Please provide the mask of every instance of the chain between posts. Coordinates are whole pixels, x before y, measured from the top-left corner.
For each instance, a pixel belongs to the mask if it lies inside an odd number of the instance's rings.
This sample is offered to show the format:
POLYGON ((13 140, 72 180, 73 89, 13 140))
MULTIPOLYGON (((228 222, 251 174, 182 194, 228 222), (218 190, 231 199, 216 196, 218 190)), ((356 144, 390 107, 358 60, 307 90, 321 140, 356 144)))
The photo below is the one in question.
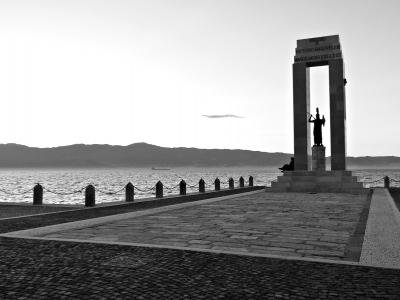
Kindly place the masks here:
POLYGON ((170 187, 169 187, 165 185, 163 185, 163 188, 170 191, 175 189, 179 187, 180 184, 178 183, 177 185, 170 187))
POLYGON ((1 192, 5 194, 16 196, 23 195, 29 193, 33 191, 33 188, 29 188, 31 189, 25 191, 16 193, 7 191, 3 189, 0 189, 0 193, 1 192))
POLYGON ((70 192, 64 192, 54 191, 49 189, 45 187, 43 187, 43 190, 47 192, 59 195, 71 195, 75 194, 82 193, 82 192, 85 188, 86 187, 81 188, 81 189, 70 192))
POLYGON ((106 191, 96 188, 96 191, 100 192, 101 194, 108 195, 113 195, 121 193, 124 189, 125 191, 125 186, 120 189, 116 191, 106 191))
POLYGON ((156 190, 155 189, 155 187, 147 188, 148 189, 143 189, 137 188, 135 185, 134 188, 135 189, 140 192, 146 193, 152 191, 156 190))
POLYGON ((371 181, 364 181, 361 183, 368 184, 373 184, 378 182, 382 180, 384 180, 385 177, 383 177, 377 180, 371 181))

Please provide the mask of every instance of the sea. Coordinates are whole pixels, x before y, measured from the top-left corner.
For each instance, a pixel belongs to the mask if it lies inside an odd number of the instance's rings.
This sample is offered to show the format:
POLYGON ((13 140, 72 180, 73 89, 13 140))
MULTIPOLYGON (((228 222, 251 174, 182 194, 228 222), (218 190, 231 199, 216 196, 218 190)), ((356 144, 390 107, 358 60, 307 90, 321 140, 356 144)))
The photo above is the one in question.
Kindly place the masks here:
MULTIPOLYGON (((95 186, 96 192, 96 203, 123 201, 125 196, 124 186, 130 181, 135 187, 135 199, 143 199, 155 196, 155 184, 160 180, 164 186, 164 195, 179 194, 179 182, 183 179, 187 184, 187 193, 198 191, 198 183, 201 178, 206 182, 206 190, 214 190, 214 179, 219 178, 221 182, 221 188, 228 188, 228 178, 234 178, 235 186, 239 186, 239 178, 243 177, 247 186, 249 176, 253 176, 255 185, 263 185, 268 186, 281 174, 278 169, 250 166, 252 167, 186 167, 166 169, 142 168, 84 169, 0 169, 0 203, 33 203, 33 187, 38 183, 42 185, 44 190, 43 197, 43 204, 84 205, 84 190, 87 185, 91 184, 95 186)), ((366 170, 353 170, 353 175, 357 176, 359 181, 364 182, 364 187, 383 186, 383 176, 389 176, 392 186, 400 186, 400 169, 368 169, 366 170)))

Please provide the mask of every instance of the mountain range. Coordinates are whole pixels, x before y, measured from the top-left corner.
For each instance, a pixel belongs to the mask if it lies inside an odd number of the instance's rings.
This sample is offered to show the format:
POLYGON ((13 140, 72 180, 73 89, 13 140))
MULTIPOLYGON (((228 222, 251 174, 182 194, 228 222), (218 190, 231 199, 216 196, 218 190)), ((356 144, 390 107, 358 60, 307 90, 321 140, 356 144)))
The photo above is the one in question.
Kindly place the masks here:
MULTIPOLYGON (((292 154, 278 152, 274 153, 247 150, 211 149, 183 148, 184 147, 172 148, 162 147, 144 143, 136 143, 126 146, 105 145, 99 144, 92 145, 78 144, 48 148, 38 148, 15 144, 0 144, 0 168, 58 168, 77 167, 81 168, 106 167, 166 167, 199 166, 207 167, 216 166, 247 166, 278 167, 289 161, 292 154)), ((371 157, 367 156, 364 157, 347 157, 348 168, 354 169, 377 168, 390 169, 400 168, 400 157, 390 156, 371 157)), ((326 158, 329 165, 330 158, 326 158)))

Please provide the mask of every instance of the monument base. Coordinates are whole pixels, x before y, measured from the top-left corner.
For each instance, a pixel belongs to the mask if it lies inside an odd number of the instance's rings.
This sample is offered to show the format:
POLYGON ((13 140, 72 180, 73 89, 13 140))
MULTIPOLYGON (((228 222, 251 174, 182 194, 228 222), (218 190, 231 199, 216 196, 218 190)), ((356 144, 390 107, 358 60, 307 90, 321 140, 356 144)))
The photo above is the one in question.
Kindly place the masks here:
POLYGON ((326 170, 325 155, 325 147, 323 146, 313 146, 312 149, 312 170, 315 171, 324 171, 326 170))
POLYGON ((285 171, 283 176, 278 176, 277 181, 273 181, 270 188, 265 189, 268 192, 316 192, 323 193, 321 192, 330 193, 328 192, 337 193, 353 193, 358 194, 364 191, 362 182, 357 182, 357 177, 352 175, 352 171, 285 171))

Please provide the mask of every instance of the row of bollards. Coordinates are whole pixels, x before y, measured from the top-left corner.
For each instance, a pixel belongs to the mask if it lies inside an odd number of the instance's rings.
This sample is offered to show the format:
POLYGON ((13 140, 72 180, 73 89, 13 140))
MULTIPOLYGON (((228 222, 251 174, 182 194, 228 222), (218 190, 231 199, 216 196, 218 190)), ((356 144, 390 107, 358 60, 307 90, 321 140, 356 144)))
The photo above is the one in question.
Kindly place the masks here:
MULTIPOLYGON (((95 206, 95 187, 90 184, 85 189, 85 207, 91 207, 95 206)), ((43 187, 39 183, 34 186, 33 193, 33 205, 43 205, 43 187)), ((125 202, 134 202, 134 186, 130 181, 125 187, 125 202)), ((155 186, 155 192, 156 198, 162 198, 164 193, 163 194, 164 187, 161 181, 158 181, 155 186)), ((179 184, 179 195, 186 195, 186 189, 187 183, 182 179, 179 184)), ((201 194, 205 192, 205 181, 202 179, 200 179, 198 185, 198 190, 201 194)), ((214 187, 215 191, 219 191, 221 188, 221 182, 217 177, 214 182, 214 187)), ((229 178, 228 183, 230 189, 234 189, 234 182, 233 178, 229 178)), ((243 176, 239 178, 239 187, 243 188, 245 185, 243 176)), ((254 179, 250 175, 248 187, 252 187, 254 183, 254 179)))

